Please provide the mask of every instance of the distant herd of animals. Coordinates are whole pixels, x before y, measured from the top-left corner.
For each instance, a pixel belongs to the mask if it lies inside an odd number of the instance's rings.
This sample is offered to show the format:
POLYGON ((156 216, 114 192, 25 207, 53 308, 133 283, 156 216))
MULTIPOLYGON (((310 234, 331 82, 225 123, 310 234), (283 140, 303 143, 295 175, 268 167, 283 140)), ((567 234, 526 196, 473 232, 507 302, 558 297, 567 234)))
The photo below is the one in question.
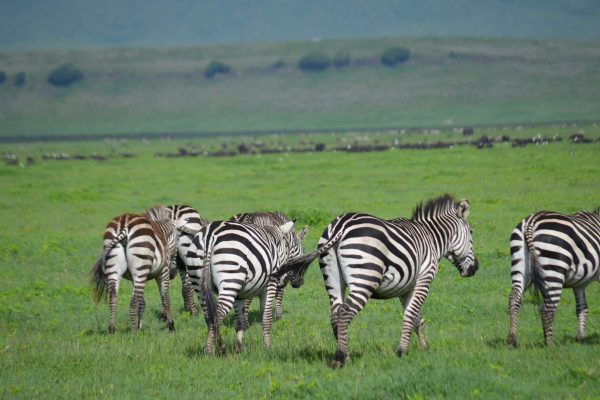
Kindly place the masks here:
MULTIPOLYGON (((261 154, 304 153, 329 151, 355 153, 360 152, 371 152, 384 151, 392 149, 404 149, 421 150, 451 148, 457 146, 472 145, 479 149, 493 148, 495 144, 511 142, 510 136, 504 135, 495 137, 484 135, 475 140, 467 139, 459 141, 448 141, 405 143, 395 140, 393 144, 376 143, 372 144, 360 144, 356 143, 326 148, 325 143, 302 143, 297 146, 290 146, 281 144, 275 147, 267 147, 263 142, 256 142, 248 144, 244 143, 238 144, 235 149, 231 149, 228 143, 223 142, 220 149, 213 151, 205 151, 195 147, 189 148, 179 148, 177 152, 155 153, 155 157, 162 158, 210 156, 211 157, 228 157, 247 154, 261 154)), ((135 153, 127 152, 117 153, 116 148, 110 156, 95 154, 88 156, 77 154, 70 154, 63 152, 46 153, 41 156, 42 161, 56 160, 61 161, 75 161, 86 160, 105 161, 111 158, 129 158, 136 157, 135 153)), ((556 135, 549 138, 538 135, 528 138, 512 138, 512 147, 523 147, 530 144, 536 145, 562 141, 562 137, 556 135)), ((9 152, 2 155, 2 159, 6 165, 23 166, 33 166, 36 162, 36 157, 27 155, 24 162, 14 154, 9 152)), ((579 144, 600 143, 600 139, 595 140, 585 137, 585 132, 577 131, 568 136, 570 142, 579 144)), ((473 135, 473 128, 465 128, 462 133, 468 137, 473 135)))
MULTIPOLYGON (((367 214, 348 213, 338 216, 325 229, 314 251, 304 253, 302 244, 307 228, 297 231, 293 220, 279 212, 240 213, 225 221, 208 222, 193 208, 185 205, 155 206, 140 214, 124 214, 112 219, 105 230, 103 252, 91 270, 91 279, 97 301, 108 296, 109 316, 108 332, 114 332, 118 287, 122 277, 133 281, 130 318, 132 332, 141 329, 145 305, 144 292, 146 281, 153 278, 157 281, 162 301, 162 314, 170 331, 174 330, 168 292, 170 280, 181 275, 184 307, 194 315, 199 314, 193 297, 194 290, 198 295, 208 329, 206 348, 207 354, 224 353, 225 347, 219 329, 229 311, 235 310, 236 350, 242 350, 244 333, 248 327, 248 311, 251 298, 260 297, 264 347, 270 347, 272 320, 280 318, 284 288, 288 283, 297 288, 303 284, 303 277, 311 262, 318 258, 331 308, 331 325, 338 345, 332 367, 341 367, 349 359, 348 330, 350 322, 364 307, 370 298, 381 299, 399 298, 405 308, 397 356, 407 354, 411 333, 415 332, 421 349, 427 346, 421 309, 442 258, 448 259, 463 277, 474 276, 479 266, 473 248, 473 232, 467 220, 470 208, 468 200, 456 201, 450 194, 417 204, 411 217, 386 220, 367 214)), ((517 346, 517 316, 523 300, 524 290, 532 285, 542 294, 540 311, 546 345, 553 345, 552 324, 563 288, 573 288, 576 301, 576 312, 579 323, 577 339, 583 340, 588 309, 584 290, 590 282, 600 279, 600 208, 592 212, 582 211, 572 215, 541 211, 525 217, 514 229, 510 240, 512 289, 509 299, 510 324, 507 344, 517 346)))

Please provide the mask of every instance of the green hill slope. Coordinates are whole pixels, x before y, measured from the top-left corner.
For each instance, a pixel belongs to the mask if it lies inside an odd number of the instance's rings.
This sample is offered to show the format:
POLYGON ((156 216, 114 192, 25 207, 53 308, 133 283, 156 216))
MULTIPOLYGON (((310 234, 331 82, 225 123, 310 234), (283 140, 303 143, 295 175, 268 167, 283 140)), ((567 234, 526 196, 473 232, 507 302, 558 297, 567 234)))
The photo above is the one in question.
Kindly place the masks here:
POLYGON ((38 52, 14 52, 0 54, 0 66, 10 77, 0 88, 0 136, 115 134, 181 132, 228 132, 390 128, 420 126, 451 126, 597 120, 600 113, 600 44, 585 42, 473 39, 395 39, 391 38, 288 43, 273 45, 236 45, 162 49, 133 49, 38 52), (350 67, 317 73, 303 73, 296 68, 299 58, 312 50, 331 55, 341 50, 349 51, 352 61, 350 67), (46 76, 55 66, 70 61, 84 72, 84 80, 68 88, 54 88, 46 83, 46 76), (395 68, 384 67, 378 62, 382 51, 393 44, 408 47, 412 55, 408 63, 395 68), (210 79, 203 77, 203 69, 215 58, 233 67, 233 74, 210 79), (10 81, 17 71, 26 71, 27 84, 16 88, 10 81))

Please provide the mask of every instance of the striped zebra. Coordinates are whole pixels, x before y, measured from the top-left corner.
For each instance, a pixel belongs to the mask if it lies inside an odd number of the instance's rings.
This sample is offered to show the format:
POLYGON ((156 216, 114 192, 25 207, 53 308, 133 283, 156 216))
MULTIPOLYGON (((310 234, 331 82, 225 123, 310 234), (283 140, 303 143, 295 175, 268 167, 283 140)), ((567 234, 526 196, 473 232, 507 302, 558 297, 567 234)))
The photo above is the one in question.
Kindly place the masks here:
POLYGON ((108 329, 109 333, 115 333, 115 316, 119 284, 122 277, 133 281, 133 294, 130 306, 130 319, 132 332, 142 328, 142 318, 145 306, 144 291, 147 279, 156 279, 160 292, 162 303, 162 311, 166 318, 169 331, 174 331, 174 324, 171 312, 168 292, 170 275, 174 271, 173 264, 176 251, 177 232, 170 214, 165 207, 156 206, 146 211, 143 215, 126 214, 116 217, 108 224, 104 234, 104 247, 103 252, 91 270, 91 281, 95 292, 94 296, 96 303, 108 295, 110 315, 108 329))
POLYGON ((524 290, 532 284, 541 293, 543 300, 540 310, 546 346, 551 346, 553 342, 552 324, 560 299, 563 288, 572 288, 575 296, 577 314, 579 325, 576 339, 580 341, 584 339, 586 318, 588 313, 588 307, 585 296, 585 289, 590 282, 600 279, 600 208, 591 213, 583 211, 572 215, 567 215, 555 212, 538 212, 523 219, 512 232, 510 243, 512 262, 511 274, 512 280, 512 289, 509 299, 510 326, 507 340, 509 345, 517 346, 517 317, 521 304, 524 290))
POLYGON ((332 329, 337 341, 337 350, 332 366, 336 368, 342 367, 349 358, 348 329, 350 323, 371 297, 378 299, 400 298, 404 308, 403 324, 397 355, 401 356, 407 353, 410 337, 413 330, 417 333, 421 347, 427 347, 424 332, 424 320, 421 314, 421 307, 428 294, 430 285, 438 271, 440 258, 444 257, 452 262, 463 277, 473 276, 478 268, 478 262, 473 250, 471 228, 467 220, 470 207, 468 200, 456 201, 447 194, 417 206, 411 219, 398 218, 391 220, 384 220, 367 214, 349 213, 338 216, 326 228, 319 241, 317 250, 289 261, 278 273, 283 274, 298 268, 303 269, 316 257, 320 256, 320 266, 330 300, 332 329), (344 296, 347 287, 348 295, 344 296))
MULTIPOLYGON (((232 217, 230 221, 253 224, 261 226, 267 226, 271 225, 276 226, 282 225, 292 220, 287 216, 280 212, 255 212, 253 213, 239 213, 232 217)), ((300 256, 303 252, 303 248, 302 243, 305 236, 308 231, 308 227, 304 227, 299 233, 294 230, 290 231, 287 235, 287 240, 289 244, 288 252, 282 259, 282 265, 289 258, 300 256)), ((282 315, 282 304, 285 286, 287 286, 288 281, 282 281, 282 286, 277 286, 275 297, 275 312, 274 319, 279 320, 282 315)), ((247 299, 243 311, 247 321, 248 316, 248 312, 252 299, 247 299)), ((300 281, 293 284, 300 285, 304 282, 300 281)))
POLYGON ((176 267, 182 281, 182 296, 184 303, 184 309, 189 312, 194 316, 197 316, 198 310, 194 300, 194 291, 184 262, 188 249, 192 242, 193 235, 209 222, 202 218, 196 209, 186 205, 172 205, 166 207, 171 219, 174 221, 175 226, 180 232, 177 243, 177 248, 176 267))
POLYGON ((219 333, 219 328, 228 312, 234 307, 236 312, 236 348, 241 351, 243 347, 242 342, 244 333, 247 328, 243 312, 245 300, 259 295, 261 299, 263 337, 264 346, 269 348, 271 341, 270 333, 272 321, 272 303, 278 282, 270 277, 280 267, 282 259, 288 252, 289 244, 287 238, 295 223, 291 221, 279 226, 261 226, 230 221, 216 221, 205 226, 194 238, 190 253, 196 252, 198 261, 195 266, 192 262, 187 263, 189 275, 195 288, 200 294, 208 328, 208 334, 206 350, 207 354, 214 354, 217 344, 219 352, 224 352, 224 345, 219 333), (218 300, 214 299, 213 289, 218 293, 218 300))

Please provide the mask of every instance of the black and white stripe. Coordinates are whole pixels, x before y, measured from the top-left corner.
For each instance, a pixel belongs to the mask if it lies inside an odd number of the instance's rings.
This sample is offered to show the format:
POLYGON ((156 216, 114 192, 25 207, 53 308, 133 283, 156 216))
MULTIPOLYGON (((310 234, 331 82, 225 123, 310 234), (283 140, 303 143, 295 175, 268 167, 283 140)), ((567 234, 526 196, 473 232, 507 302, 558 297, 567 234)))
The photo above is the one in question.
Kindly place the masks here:
POLYGON ((456 266, 463 277, 473 276, 478 267, 472 244, 472 231, 466 220, 470 205, 465 199, 457 203, 449 194, 417 206, 411 219, 400 218, 388 221, 366 214, 348 213, 339 216, 328 225, 320 238, 317 251, 291 260, 283 267, 281 273, 298 268, 305 268, 316 256, 320 256, 320 266, 330 300, 332 329, 337 340, 337 353, 332 367, 342 367, 348 357, 348 328, 352 319, 366 304, 371 297, 380 299, 399 298, 405 308, 400 343, 396 354, 400 356, 407 352, 411 333, 415 329, 422 346, 426 346, 423 328, 424 321, 421 315, 421 307, 428 294, 430 285, 438 270, 440 258, 446 257, 456 266))
POLYGON ((270 276, 280 267, 283 255, 287 254, 289 244, 285 237, 293 228, 293 222, 288 222, 278 227, 272 226, 261 226, 228 221, 216 221, 202 228, 194 238, 190 253, 196 253, 197 258, 190 254, 188 265, 188 272, 195 289, 200 293, 209 333, 207 341, 206 353, 213 354, 217 343, 220 351, 225 351, 219 332, 219 328, 228 312, 235 306, 236 312, 236 345, 241 351, 243 335, 247 327, 242 310, 246 300, 260 295, 261 300, 263 339, 265 347, 269 347, 271 342, 270 333, 272 321, 272 305, 277 283, 270 276), (219 295, 216 302, 213 296, 213 289, 219 295))
POLYGON ((209 222, 201 217, 197 210, 187 205, 171 205, 166 207, 176 227, 180 232, 177 242, 177 248, 176 267, 182 281, 182 296, 184 303, 184 309, 189 312, 194 316, 198 315, 198 311, 194 301, 193 288, 189 278, 184 260, 186 256, 193 237, 200 229, 209 222))
MULTIPOLYGON (((279 226, 291 221, 289 217, 280 212, 254 212, 252 213, 240 213, 233 216, 230 220, 235 222, 248 223, 260 226, 279 226)), ((285 236, 289 244, 287 254, 280 255, 281 263, 285 263, 290 258, 300 256, 303 252, 303 247, 302 242, 309 228, 305 227, 299 232, 292 230, 285 236)), ((282 314, 282 305, 285 287, 287 286, 288 281, 284 279, 277 287, 275 297, 275 312, 274 319, 277 320, 281 318, 282 314)), ((244 315, 247 320, 248 317, 248 310, 252 299, 247 299, 244 308, 244 315)), ((299 287, 304 283, 300 280, 292 282, 294 287, 299 287)))
POLYGON ((162 303, 162 311, 166 318, 169 331, 174 331, 174 325, 170 309, 169 294, 169 277, 174 259, 176 250, 177 231, 166 208, 158 205, 146 211, 144 215, 126 214, 114 218, 108 225, 104 234, 104 249, 102 254, 91 270, 92 283, 95 289, 95 300, 98 301, 108 294, 110 315, 108 329, 111 334, 115 331, 115 316, 119 283, 122 277, 133 281, 133 294, 130 307, 130 319, 132 332, 142 328, 142 318, 145 306, 144 295, 145 284, 148 279, 156 279, 159 287, 162 303))
POLYGON ((546 345, 553 345, 552 323, 564 288, 572 288, 575 296, 577 314, 579 325, 577 340, 582 340, 585 335, 585 326, 588 308, 585 296, 585 289, 592 281, 600 279, 600 208, 592 213, 583 211, 572 215, 568 215, 555 212, 539 212, 528 216, 522 220, 512 232, 510 243, 512 262, 511 274, 512 278, 512 289, 509 299, 510 324, 508 338, 508 344, 517 346, 517 317, 521 304, 524 290, 533 283, 542 295, 541 315, 546 345))

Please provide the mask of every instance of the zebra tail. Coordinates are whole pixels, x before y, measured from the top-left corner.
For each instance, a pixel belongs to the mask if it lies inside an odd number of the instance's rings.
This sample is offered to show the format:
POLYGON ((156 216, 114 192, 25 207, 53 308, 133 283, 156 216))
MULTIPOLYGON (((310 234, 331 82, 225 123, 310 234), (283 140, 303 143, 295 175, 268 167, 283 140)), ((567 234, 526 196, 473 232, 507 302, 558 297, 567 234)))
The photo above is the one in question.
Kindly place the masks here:
POLYGON ((90 272, 90 280, 93 290, 93 298, 96 304, 107 297, 107 278, 104 271, 108 254, 116 245, 127 237, 127 229, 121 229, 108 245, 106 245, 101 255, 95 263, 90 272))
POLYGON ((279 279, 289 273, 292 273, 296 271, 302 271, 306 268, 318 257, 326 253, 339 242, 345 230, 341 229, 337 233, 336 235, 316 250, 309 253, 305 253, 287 260, 286 263, 281 266, 277 272, 272 275, 277 279, 279 279))
POLYGON ((93 266, 90 272, 90 282, 92 286, 94 303, 97 303, 104 299, 106 299, 107 295, 107 278, 104 272, 104 268, 106 263, 106 260, 108 253, 112 248, 109 248, 104 250, 93 266))
POLYGON ((217 316, 217 301, 214 295, 213 288, 212 275, 210 267, 211 263, 211 251, 207 249, 205 256, 203 269, 201 275, 200 289, 201 299, 205 307, 206 314, 205 315, 206 322, 208 326, 216 326, 217 316))
MULTIPOLYGON (((547 293, 544 285, 544 281, 539 272, 541 267, 538 259, 539 251, 533 244, 533 227, 530 225, 526 225, 524 231, 525 241, 528 251, 528 260, 526 267, 527 273, 529 273, 531 277, 533 285, 531 285, 532 291, 532 299, 534 305, 539 306, 544 298, 546 297, 547 293)), ((539 310, 539 307, 535 308, 539 310)))

